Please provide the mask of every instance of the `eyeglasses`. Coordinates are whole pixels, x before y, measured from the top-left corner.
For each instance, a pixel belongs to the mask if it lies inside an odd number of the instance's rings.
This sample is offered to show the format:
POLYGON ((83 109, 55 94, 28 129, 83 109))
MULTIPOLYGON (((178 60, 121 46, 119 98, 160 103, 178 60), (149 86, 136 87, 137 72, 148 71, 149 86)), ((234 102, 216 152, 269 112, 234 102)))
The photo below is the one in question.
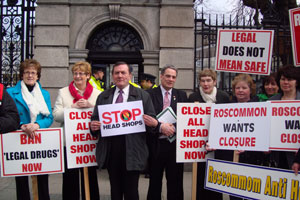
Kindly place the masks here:
POLYGON ((75 72, 74 71, 73 76, 83 76, 87 74, 83 72, 82 72, 75 72))
POLYGON ((27 76, 31 75, 32 76, 36 76, 37 74, 37 72, 24 71, 26 72, 23 73, 27 76))

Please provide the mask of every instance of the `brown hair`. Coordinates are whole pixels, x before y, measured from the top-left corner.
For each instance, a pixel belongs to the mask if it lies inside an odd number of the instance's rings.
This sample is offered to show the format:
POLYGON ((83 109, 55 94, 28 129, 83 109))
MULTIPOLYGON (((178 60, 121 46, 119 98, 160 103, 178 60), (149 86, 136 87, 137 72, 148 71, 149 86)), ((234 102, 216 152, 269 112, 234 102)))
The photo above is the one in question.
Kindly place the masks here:
POLYGON ((206 69, 203 70, 199 72, 198 77, 199 81, 200 81, 202 77, 206 77, 208 76, 212 78, 214 82, 215 81, 217 80, 217 74, 214 70, 206 68, 206 69))
POLYGON ((246 74, 240 74, 236 76, 232 82, 233 95, 234 94, 235 96, 235 88, 238 83, 242 81, 246 82, 248 85, 250 89, 251 94, 253 97, 256 93, 256 86, 253 80, 250 75, 246 74))
POLYGON ((38 80, 41 78, 41 66, 39 62, 37 60, 33 59, 26 59, 21 63, 20 67, 19 76, 20 80, 23 80, 23 77, 25 69, 26 69, 30 67, 34 67, 37 72, 38 80))
POLYGON ((117 62, 113 65, 112 74, 114 73, 115 66, 116 67, 120 65, 127 65, 129 74, 131 74, 132 70, 131 71, 130 67, 126 62, 122 61, 119 61, 117 62))
POLYGON ((91 71, 91 66, 88 62, 84 61, 79 61, 77 62, 76 62, 72 68, 72 73, 73 73, 78 70, 80 70, 86 73, 86 74, 91 76, 92 70, 91 71))
MULTIPOLYGON (((299 81, 300 79, 300 68, 296 67, 292 65, 286 65, 286 66, 279 68, 279 69, 277 73, 276 80, 278 86, 280 86, 280 82, 281 76, 284 76, 285 78, 292 79, 296 80, 296 89, 298 89, 299 91, 300 87, 299 81)), ((280 87, 280 92, 282 92, 281 89, 280 87)))

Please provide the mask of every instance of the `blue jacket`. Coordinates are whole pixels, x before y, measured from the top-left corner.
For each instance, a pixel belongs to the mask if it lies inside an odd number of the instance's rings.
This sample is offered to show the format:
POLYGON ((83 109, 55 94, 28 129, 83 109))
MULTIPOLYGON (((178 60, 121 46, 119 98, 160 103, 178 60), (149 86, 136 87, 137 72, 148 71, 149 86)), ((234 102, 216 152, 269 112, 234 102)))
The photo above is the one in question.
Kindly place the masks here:
MULTIPOLYGON (((21 81, 18 81, 18 82, 15 87, 8 88, 7 91, 13 99, 15 101, 20 118, 20 125, 25 124, 31 123, 30 118, 30 112, 28 107, 22 96, 21 87, 21 81)), ((37 82, 40 86, 42 94, 49 110, 50 114, 49 116, 46 116, 42 114, 39 114, 36 119, 35 123, 39 124, 40 128, 46 128, 50 127, 53 121, 53 117, 52 113, 50 97, 49 92, 43 89, 42 88, 39 82, 37 82)))

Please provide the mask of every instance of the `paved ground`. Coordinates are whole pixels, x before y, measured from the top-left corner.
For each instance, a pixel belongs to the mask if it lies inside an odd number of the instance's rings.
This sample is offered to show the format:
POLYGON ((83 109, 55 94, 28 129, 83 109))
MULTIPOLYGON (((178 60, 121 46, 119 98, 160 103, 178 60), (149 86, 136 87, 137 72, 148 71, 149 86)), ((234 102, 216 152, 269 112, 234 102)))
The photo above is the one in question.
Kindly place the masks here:
MULTIPOLYGON (((14 178, 0 178, 0 200, 15 200, 16 198, 15 183, 14 178)), ((49 182, 50 196, 51 200, 61 200, 62 198, 61 192, 62 188, 62 174, 54 174, 49 176, 49 182)), ((110 200, 110 188, 107 171, 105 170, 100 171, 102 172, 98 171, 98 180, 100 192, 100 196, 101 200, 110 200)), ((190 200, 191 198, 192 172, 184 172, 184 200, 190 200)), ((144 178, 144 175, 141 175, 139 184, 140 200, 146 200, 146 196, 148 188, 149 179, 144 178)), ((163 194, 163 200, 166 200, 166 189, 164 181, 163 194)), ((228 199, 227 195, 225 199, 228 199)), ((30 183, 31 186, 31 180, 30 183)))
MULTIPOLYGON (((14 178, 0 178, 0 200, 15 200, 16 198, 15 183, 14 178)), ((62 198, 61 192, 62 188, 62 174, 54 174, 49 176, 49 182, 50 196, 51 200, 61 200, 62 198)), ((101 200, 110 200, 110 188, 107 171, 105 170, 100 171, 102 172, 98 171, 98 180, 101 198, 101 200)), ((148 188, 149 179, 144 178, 144 175, 141 175, 139 185, 140 199, 145 200, 148 188)), ((185 172, 184 176, 185 184, 184 182, 185 192, 185 199, 191 199, 191 172, 185 172)), ((163 194, 163 199, 166 199, 166 191, 164 183, 163 194)), ((31 180, 30 183, 31 186, 31 180)))

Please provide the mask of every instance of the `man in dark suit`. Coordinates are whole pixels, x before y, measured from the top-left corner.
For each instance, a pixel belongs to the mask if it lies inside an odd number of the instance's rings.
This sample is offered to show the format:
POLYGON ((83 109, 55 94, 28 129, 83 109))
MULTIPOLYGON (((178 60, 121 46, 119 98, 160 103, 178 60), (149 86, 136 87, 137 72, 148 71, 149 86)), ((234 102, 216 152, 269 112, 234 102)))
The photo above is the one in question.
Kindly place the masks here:
MULTIPOLYGON (((164 123, 163 122, 158 124, 156 129, 157 131, 155 136, 150 142, 150 149, 151 153, 150 162, 150 180, 147 200, 160 200, 161 196, 163 172, 166 171, 167 187, 167 200, 183 200, 183 163, 176 163, 176 141, 170 142, 167 137, 175 135, 176 124, 164 123)), ((153 102, 156 114, 158 114, 164 109, 169 106, 170 106, 176 114, 177 102, 187 102, 187 96, 185 92, 174 88, 177 76, 177 69, 172 65, 166 65, 161 71, 160 80, 161 78, 161 84, 159 87, 149 90, 148 91, 153 102)), ((150 124, 152 120, 154 125, 156 123, 149 115, 144 117, 146 123, 150 124)))
MULTIPOLYGON (((148 93, 139 88, 137 88, 129 84, 129 80, 131 79, 131 73, 128 65, 124 62, 118 62, 113 66, 112 75, 113 80, 116 87, 111 88, 103 92, 98 96, 93 114, 91 118, 91 133, 94 135, 99 135, 99 139, 96 150, 96 160, 100 169, 104 167, 108 170, 111 188, 111 199, 116 200, 139 200, 138 188, 138 184, 140 172, 145 169, 149 153, 146 142, 146 132, 140 133, 136 133, 107 137, 101 137, 98 109, 98 105, 111 104, 141 100, 143 104, 144 112, 148 117, 154 121, 153 127, 157 125, 154 108, 150 97, 148 93)), ((151 132, 151 128, 147 127, 148 131, 151 132)))

